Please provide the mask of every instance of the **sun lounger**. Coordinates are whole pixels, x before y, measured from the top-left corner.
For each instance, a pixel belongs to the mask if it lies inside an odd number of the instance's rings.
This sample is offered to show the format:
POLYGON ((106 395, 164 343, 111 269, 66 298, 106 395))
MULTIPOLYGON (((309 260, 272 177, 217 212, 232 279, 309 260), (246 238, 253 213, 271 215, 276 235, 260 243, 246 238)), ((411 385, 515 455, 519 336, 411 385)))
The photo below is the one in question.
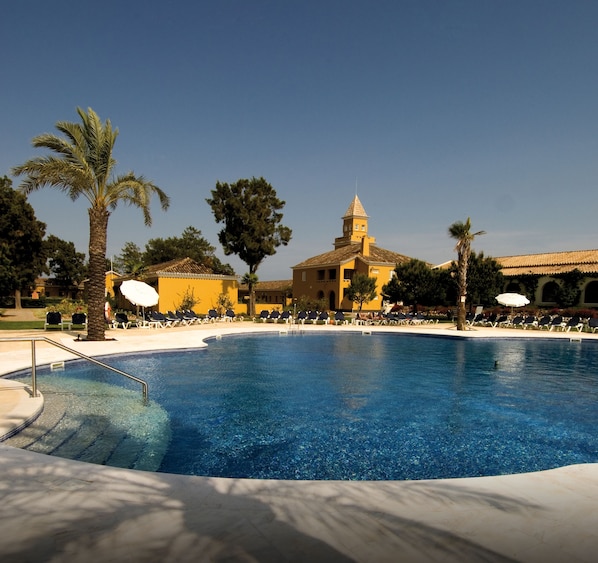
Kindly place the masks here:
POLYGON ((562 326, 563 331, 569 332, 573 328, 580 332, 583 328, 583 322, 579 316, 573 316, 565 323, 562 326))
POLYGON ((523 329, 527 329, 529 327, 533 328, 537 327, 538 322, 535 316, 526 316, 523 321, 522 325, 523 329))
POLYGON ((559 315, 554 317, 553 317, 550 323, 548 330, 551 331, 555 328, 561 328, 563 323, 563 317, 559 315))

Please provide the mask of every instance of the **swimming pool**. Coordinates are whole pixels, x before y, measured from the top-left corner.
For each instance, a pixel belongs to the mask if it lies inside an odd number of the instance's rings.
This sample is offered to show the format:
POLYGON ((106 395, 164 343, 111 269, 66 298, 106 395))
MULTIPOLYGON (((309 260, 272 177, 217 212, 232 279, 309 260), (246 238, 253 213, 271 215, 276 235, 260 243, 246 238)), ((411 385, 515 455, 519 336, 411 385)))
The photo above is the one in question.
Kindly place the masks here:
MULTIPOLYGON (((313 333, 243 335, 211 340, 207 349, 109 358, 112 365, 144 378, 149 382, 150 397, 168 412, 171 438, 158 471, 184 474, 250 478, 367 480, 445 478, 516 473, 598 461, 598 406, 597 344, 590 342, 441 338, 391 334, 313 333)), ((108 373, 75 361, 61 374, 87 381, 123 384, 108 373)), ((40 371, 39 385, 43 393, 44 378, 53 377, 40 371)))

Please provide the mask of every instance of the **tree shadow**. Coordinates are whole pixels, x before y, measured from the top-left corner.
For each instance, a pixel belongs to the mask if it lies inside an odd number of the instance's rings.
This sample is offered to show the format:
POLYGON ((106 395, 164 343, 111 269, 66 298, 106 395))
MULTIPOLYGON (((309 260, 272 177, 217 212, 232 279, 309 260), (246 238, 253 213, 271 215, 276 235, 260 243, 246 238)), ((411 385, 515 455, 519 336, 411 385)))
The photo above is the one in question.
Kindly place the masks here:
POLYGON ((124 470, 49 457, 0 445, 0 488, 2 499, 0 510, 0 550, 3 562, 44 561, 94 562, 109 561, 147 562, 158 561, 327 561, 480 561, 503 562, 512 560, 444 527, 438 527, 409 515, 411 507, 429 504, 435 507, 458 505, 473 510, 484 508, 501 514, 539 514, 543 507, 525 501, 471 487, 431 482, 302 482, 220 479, 124 470))

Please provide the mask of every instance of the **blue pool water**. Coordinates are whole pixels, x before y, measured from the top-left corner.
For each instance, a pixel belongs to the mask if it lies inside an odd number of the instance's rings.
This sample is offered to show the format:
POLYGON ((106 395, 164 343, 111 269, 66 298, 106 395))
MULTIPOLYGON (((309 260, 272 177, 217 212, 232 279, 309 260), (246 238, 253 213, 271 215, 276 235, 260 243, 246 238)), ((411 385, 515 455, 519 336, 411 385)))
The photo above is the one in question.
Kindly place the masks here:
MULTIPOLYGON (((248 478, 354 480, 447 478, 518 473, 598 460, 598 346, 593 342, 438 338, 394 334, 326 333, 282 335, 243 335, 211 340, 207 349, 109 358, 109 363, 149 381, 150 397, 168 412, 172 437, 158 471, 185 474, 248 478)), ((126 385, 108 372, 75 361, 61 376, 126 385)), ((45 378, 52 374, 40 375, 41 392, 45 378)))

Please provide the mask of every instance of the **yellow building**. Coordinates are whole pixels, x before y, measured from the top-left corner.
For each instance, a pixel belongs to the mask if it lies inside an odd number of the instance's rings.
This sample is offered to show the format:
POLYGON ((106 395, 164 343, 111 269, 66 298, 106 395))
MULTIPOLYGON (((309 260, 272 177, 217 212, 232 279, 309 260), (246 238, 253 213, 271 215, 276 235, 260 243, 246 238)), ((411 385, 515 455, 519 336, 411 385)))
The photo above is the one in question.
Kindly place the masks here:
MULTIPOLYGON (((236 313, 243 312, 238 304, 238 280, 236 276, 230 276, 214 274, 211 269, 194 261, 190 257, 150 266, 145 269, 140 280, 155 288, 159 296, 159 303, 151 309, 162 312, 180 309, 182 302, 187 298, 193 298, 197 304, 191 308, 198 314, 204 315, 208 313, 209 309, 218 309, 219 298, 223 293, 228 299, 236 313)), ((131 309, 131 305, 122 295, 119 290, 121 284, 126 278, 114 279, 114 292, 118 308, 131 309)))
POLYGON ((364 304, 363 310, 377 311, 382 308, 381 290, 383 285, 387 284, 394 274, 394 270, 398 264, 406 262, 411 259, 401 254, 381 248, 375 244, 375 238, 369 235, 368 215, 356 194, 342 219, 343 235, 334 240, 334 250, 310 258, 293 267, 293 298, 298 299, 305 297, 321 300, 326 300, 329 310, 351 311, 355 306, 345 295, 355 273, 364 274, 377 280, 376 288, 377 296, 375 300, 364 304))

